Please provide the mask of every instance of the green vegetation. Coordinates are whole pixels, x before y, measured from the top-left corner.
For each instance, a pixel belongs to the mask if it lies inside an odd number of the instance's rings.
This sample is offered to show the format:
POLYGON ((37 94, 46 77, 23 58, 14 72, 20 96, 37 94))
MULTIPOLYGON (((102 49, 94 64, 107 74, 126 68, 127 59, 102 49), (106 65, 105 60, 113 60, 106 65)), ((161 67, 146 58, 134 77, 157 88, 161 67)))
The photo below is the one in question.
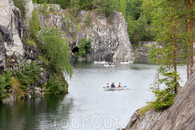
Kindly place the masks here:
POLYGON ((25 17, 26 13, 25 2, 24 0, 13 0, 13 1, 15 5, 15 6, 19 8, 21 12, 21 16, 24 17, 25 17))
POLYGON ((78 49, 79 47, 79 51, 77 55, 77 52, 75 55, 76 59, 78 56, 87 57, 87 53, 88 54, 92 51, 91 44, 91 39, 88 39, 88 40, 85 38, 81 38, 80 43, 78 49))
POLYGON ((40 72, 40 66, 37 65, 36 62, 32 62, 30 63, 24 63, 20 65, 18 71, 15 72, 17 77, 19 80, 21 84, 21 86, 19 86, 23 89, 26 89, 27 86, 30 85, 34 84, 34 81, 37 79, 40 72))
POLYGON ((68 88, 68 84, 67 83, 63 83, 62 79, 58 75, 54 74, 54 76, 50 76, 49 81, 48 79, 46 93, 49 94, 57 94, 61 92, 66 92, 67 88, 68 88))
POLYGON ((13 82, 12 81, 12 72, 11 74, 10 70, 6 70, 1 76, 0 74, 0 101, 5 98, 8 97, 7 90, 8 89, 11 87, 13 82))
POLYGON ((32 15, 32 16, 29 21, 29 27, 31 39, 32 37, 34 39, 38 31, 41 29, 38 17, 38 11, 37 10, 33 10, 32 15))
POLYGON ((68 59, 70 55, 68 49, 69 45, 66 39, 64 38, 62 38, 62 33, 59 28, 54 28, 46 27, 48 28, 43 28, 38 36, 39 41, 41 41, 44 43, 40 43, 38 46, 38 47, 42 52, 43 56, 48 59, 49 63, 49 67, 55 72, 57 73, 61 72, 61 70, 67 74, 71 77, 73 72, 72 67, 69 63, 69 59, 68 59))

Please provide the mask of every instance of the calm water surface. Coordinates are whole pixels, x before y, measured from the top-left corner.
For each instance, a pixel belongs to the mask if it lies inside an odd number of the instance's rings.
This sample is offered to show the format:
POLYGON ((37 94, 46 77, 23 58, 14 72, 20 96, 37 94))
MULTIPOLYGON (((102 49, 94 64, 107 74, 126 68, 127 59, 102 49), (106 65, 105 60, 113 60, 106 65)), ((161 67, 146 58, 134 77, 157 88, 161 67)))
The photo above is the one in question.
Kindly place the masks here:
MULTIPOLYGON (((138 108, 142 107, 147 104, 145 102, 149 101, 154 100, 153 95, 149 88, 151 83, 153 83, 156 72, 156 66, 147 64, 136 64, 124 65, 116 64, 116 66, 111 68, 107 68, 100 65, 95 65, 89 62, 76 62, 78 63, 73 63, 74 71, 72 79, 68 81, 69 83, 69 94, 64 94, 52 96, 47 96, 40 98, 34 98, 22 101, 16 101, 9 103, 4 104, 0 104, 0 130, 38 130, 42 129, 53 130, 91 130, 95 129, 102 130, 115 130, 118 128, 126 126, 131 116, 138 108), (107 83, 112 83, 114 81, 116 85, 120 82, 131 90, 111 91, 104 91, 103 88, 107 83)), ((184 82, 180 83, 184 86, 186 79, 186 71, 185 67, 180 67, 179 71, 184 82)))

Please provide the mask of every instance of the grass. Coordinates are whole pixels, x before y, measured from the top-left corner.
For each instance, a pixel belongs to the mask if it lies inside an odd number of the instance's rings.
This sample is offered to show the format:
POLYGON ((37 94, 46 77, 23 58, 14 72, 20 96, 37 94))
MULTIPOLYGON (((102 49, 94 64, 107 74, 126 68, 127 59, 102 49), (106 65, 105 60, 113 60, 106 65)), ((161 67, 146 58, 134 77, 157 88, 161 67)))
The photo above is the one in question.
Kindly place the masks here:
POLYGON ((152 102, 147 102, 147 105, 144 107, 139 109, 138 111, 140 115, 140 118, 142 116, 147 112, 152 109, 153 109, 152 102))

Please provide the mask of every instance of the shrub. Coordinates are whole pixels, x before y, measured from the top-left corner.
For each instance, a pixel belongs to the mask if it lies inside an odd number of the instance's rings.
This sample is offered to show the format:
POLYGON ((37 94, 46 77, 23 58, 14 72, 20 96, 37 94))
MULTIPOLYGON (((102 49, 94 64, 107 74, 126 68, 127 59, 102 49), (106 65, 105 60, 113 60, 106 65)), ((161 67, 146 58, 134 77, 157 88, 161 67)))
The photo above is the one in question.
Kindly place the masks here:
POLYGON ((59 28, 54 28, 46 27, 48 28, 44 28, 40 33, 38 39, 43 42, 43 44, 39 44, 39 46, 38 46, 41 50, 44 56, 48 59, 50 68, 55 72, 57 73, 61 71, 61 70, 65 72, 65 74, 68 74, 71 78, 72 74, 72 67, 69 63, 69 57, 70 55, 68 49, 69 45, 66 39, 64 38, 62 38, 62 33, 59 28))
POLYGON ((79 51, 78 55, 81 56, 87 57, 86 56, 86 54, 90 53, 92 51, 91 44, 91 39, 87 40, 86 38, 81 38, 81 40, 79 46, 79 51))
POLYGON ((56 94, 66 91, 67 87, 62 81, 60 77, 59 77, 55 74, 54 76, 50 76, 49 81, 48 79, 46 93, 51 94, 56 94))
POLYGON ((53 8, 54 7, 50 6, 49 11, 52 12, 53 12, 53 8))
POLYGON ((40 68, 35 62, 31 62, 29 65, 29 63, 25 63, 21 65, 20 66, 17 72, 16 73, 17 77, 21 83, 21 88, 25 89, 27 86, 34 83, 35 79, 37 79, 40 72, 40 68))
POLYGON ((29 21, 30 34, 32 38, 35 38, 35 36, 40 29, 41 29, 38 17, 38 11, 37 10, 33 10, 31 19, 29 21))
POLYGON ((6 70, 3 74, 4 79, 5 77, 6 84, 5 88, 7 89, 11 87, 12 85, 12 72, 10 70, 6 70))
POLYGON ((2 100, 2 99, 7 97, 7 93, 5 92, 8 90, 5 89, 6 85, 7 85, 6 80, 4 76, 0 75, 0 100, 2 100))
POLYGON ((44 1, 41 11, 42 9, 42 13, 46 13, 47 9, 47 3, 45 2, 44 1))

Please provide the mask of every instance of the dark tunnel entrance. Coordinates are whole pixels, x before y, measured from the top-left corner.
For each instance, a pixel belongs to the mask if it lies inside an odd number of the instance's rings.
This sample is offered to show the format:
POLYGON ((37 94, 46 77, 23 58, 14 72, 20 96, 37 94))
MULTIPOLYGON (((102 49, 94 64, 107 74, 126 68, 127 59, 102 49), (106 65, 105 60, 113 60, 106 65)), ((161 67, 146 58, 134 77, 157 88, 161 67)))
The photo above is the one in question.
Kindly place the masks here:
POLYGON ((79 48, 78 47, 74 47, 72 50, 72 52, 75 54, 76 51, 78 53, 79 52, 79 48))

